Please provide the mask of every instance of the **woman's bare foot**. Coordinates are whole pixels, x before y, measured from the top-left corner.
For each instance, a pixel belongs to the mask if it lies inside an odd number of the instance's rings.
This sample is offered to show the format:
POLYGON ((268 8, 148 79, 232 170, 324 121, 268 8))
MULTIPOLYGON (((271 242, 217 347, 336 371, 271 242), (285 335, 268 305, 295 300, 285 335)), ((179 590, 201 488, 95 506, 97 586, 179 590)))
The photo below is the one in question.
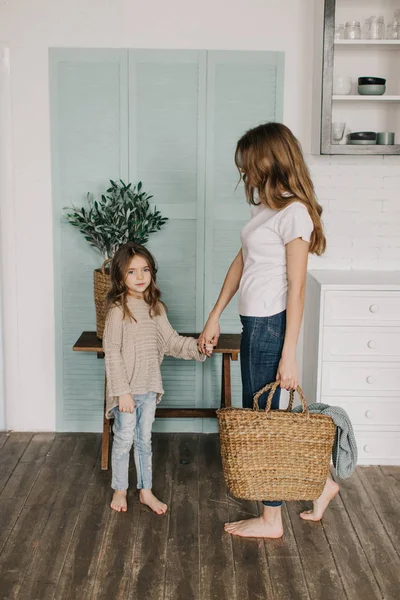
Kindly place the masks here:
POLYGON ((313 510, 305 511, 300 514, 300 517, 305 520, 316 521, 320 521, 329 503, 336 495, 339 491, 339 487, 337 483, 332 480, 333 479, 328 478, 326 482, 325 486, 321 495, 318 499, 313 502, 313 510))
POLYGON ((126 498, 127 494, 126 490, 115 490, 113 496, 112 500, 110 505, 112 509, 118 512, 126 512, 127 510, 127 502, 126 498))
POLYGON ((279 538, 283 536, 283 529, 281 513, 281 507, 264 507, 263 515, 259 517, 231 523, 226 523, 224 527, 225 531, 228 533, 242 537, 271 538, 279 538))
POLYGON ((167 505, 163 503, 155 497, 151 490, 141 489, 139 495, 139 499, 142 504, 146 505, 157 514, 161 515, 167 513, 167 505))

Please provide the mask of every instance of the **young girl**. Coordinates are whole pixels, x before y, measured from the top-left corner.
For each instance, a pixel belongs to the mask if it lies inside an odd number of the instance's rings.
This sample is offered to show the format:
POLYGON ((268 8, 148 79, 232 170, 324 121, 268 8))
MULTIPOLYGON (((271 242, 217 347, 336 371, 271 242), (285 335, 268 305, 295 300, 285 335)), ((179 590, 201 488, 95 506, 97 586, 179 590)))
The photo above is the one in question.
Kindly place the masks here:
MULTIPOLYGON (((160 366, 164 355, 204 361, 205 355, 198 351, 195 338, 179 336, 169 324, 164 305, 160 300, 161 294, 156 284, 156 266, 154 258, 147 249, 130 241, 120 247, 113 259, 111 269, 111 289, 107 297, 109 307, 103 339, 107 379, 107 399, 106 418, 114 417, 112 457, 112 487, 114 491, 111 508, 119 512, 127 512, 127 499, 129 454, 133 443, 140 502, 147 505, 157 514, 164 514, 168 507, 152 494, 152 464, 151 431, 155 416, 156 406, 163 394, 160 366)), ((213 345, 207 345, 207 353, 211 353, 213 345)))
MULTIPOLYGON (((303 314, 308 252, 320 255, 325 251, 326 242, 321 221, 322 209, 316 199, 312 182, 298 141, 286 126, 271 122, 249 130, 237 143, 235 163, 244 182, 246 197, 251 207, 251 218, 241 232, 241 249, 231 265, 216 304, 199 339, 199 348, 207 353, 206 344, 217 342, 220 332, 219 317, 235 293, 239 290, 239 311, 243 328, 240 354, 243 391, 243 406, 251 409, 253 405, 253 395, 268 383, 279 380, 281 388, 294 389, 298 384, 298 368, 296 358, 296 348, 303 314)), ((264 509, 261 517, 224 525, 226 531, 239 536, 279 538, 283 535, 281 509, 282 501, 263 501, 264 509)), ((321 497, 314 502, 313 510, 300 514, 303 519, 319 520, 331 499, 338 491, 338 485, 328 478, 321 497)), ((272 408, 279 408, 280 388, 273 398, 272 408)), ((266 393, 259 400, 260 407, 265 407, 266 397, 266 393)))

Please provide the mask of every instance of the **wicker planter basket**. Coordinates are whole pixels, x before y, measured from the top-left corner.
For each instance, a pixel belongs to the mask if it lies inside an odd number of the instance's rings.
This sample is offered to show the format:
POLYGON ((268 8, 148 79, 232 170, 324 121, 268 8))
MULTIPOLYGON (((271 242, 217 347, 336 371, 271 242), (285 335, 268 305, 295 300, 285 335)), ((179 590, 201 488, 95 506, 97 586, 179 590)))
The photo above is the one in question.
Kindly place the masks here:
POLYGON ((299 386, 296 390, 300 397, 303 409, 303 413, 291 413, 295 391, 290 391, 290 400, 287 410, 271 410, 272 397, 280 382, 275 382, 266 386, 255 395, 253 409, 229 408, 217 410, 219 425, 222 461, 225 479, 229 490, 235 497, 252 500, 314 500, 320 496, 328 475, 336 428, 331 418, 323 415, 313 415, 309 413, 303 393, 299 386), (258 399, 266 390, 270 391, 265 411, 258 408, 258 399))
POLYGON ((105 305, 106 296, 110 286, 110 274, 109 269, 105 267, 111 262, 111 258, 104 261, 102 268, 94 270, 94 296, 96 311, 96 333, 98 338, 102 339, 104 330, 106 314, 105 305))

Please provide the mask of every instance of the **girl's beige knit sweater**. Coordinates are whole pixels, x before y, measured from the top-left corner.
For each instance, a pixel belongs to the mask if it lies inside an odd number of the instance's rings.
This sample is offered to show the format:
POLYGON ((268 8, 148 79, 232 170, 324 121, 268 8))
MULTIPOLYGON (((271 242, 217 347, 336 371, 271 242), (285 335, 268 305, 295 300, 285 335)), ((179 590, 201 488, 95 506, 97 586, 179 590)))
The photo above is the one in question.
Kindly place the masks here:
POLYGON ((173 329, 168 320, 165 309, 161 305, 161 315, 150 318, 149 307, 144 300, 132 297, 128 297, 128 305, 137 322, 127 318, 123 320, 123 313, 120 307, 115 306, 110 309, 107 316, 103 338, 107 381, 106 417, 110 418, 110 412, 118 403, 119 396, 126 394, 144 394, 151 391, 157 393, 157 398, 159 403, 164 392, 162 384, 160 366, 165 355, 188 360, 192 359, 203 362, 206 357, 198 351, 197 344, 194 338, 181 336, 173 329))

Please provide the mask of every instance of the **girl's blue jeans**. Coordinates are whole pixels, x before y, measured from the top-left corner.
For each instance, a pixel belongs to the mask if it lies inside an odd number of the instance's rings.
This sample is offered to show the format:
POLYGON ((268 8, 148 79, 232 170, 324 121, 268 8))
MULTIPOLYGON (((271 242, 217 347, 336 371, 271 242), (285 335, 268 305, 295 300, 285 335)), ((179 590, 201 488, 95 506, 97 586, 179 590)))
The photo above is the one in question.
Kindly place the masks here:
MULTIPOLYGON (((282 352, 286 328, 286 310, 278 314, 268 317, 262 317, 240 316, 243 325, 240 352, 241 372, 243 390, 242 403, 244 408, 253 408, 253 396, 264 386, 275 381, 282 352)), ((280 389, 279 387, 274 394, 272 405, 273 409, 279 409, 280 389)), ((265 408, 269 391, 259 398, 259 408, 265 408)), ((283 501, 262 501, 265 506, 281 506, 283 501)))
POLYGON ((135 408, 133 413, 120 412, 118 407, 113 408, 112 413, 114 418, 112 456, 112 480, 111 487, 115 490, 127 490, 129 485, 128 476, 130 449, 134 445, 134 455, 137 477, 137 489, 152 489, 152 450, 151 439, 152 425, 155 419, 156 401, 156 393, 150 392, 146 394, 134 394, 135 408))

